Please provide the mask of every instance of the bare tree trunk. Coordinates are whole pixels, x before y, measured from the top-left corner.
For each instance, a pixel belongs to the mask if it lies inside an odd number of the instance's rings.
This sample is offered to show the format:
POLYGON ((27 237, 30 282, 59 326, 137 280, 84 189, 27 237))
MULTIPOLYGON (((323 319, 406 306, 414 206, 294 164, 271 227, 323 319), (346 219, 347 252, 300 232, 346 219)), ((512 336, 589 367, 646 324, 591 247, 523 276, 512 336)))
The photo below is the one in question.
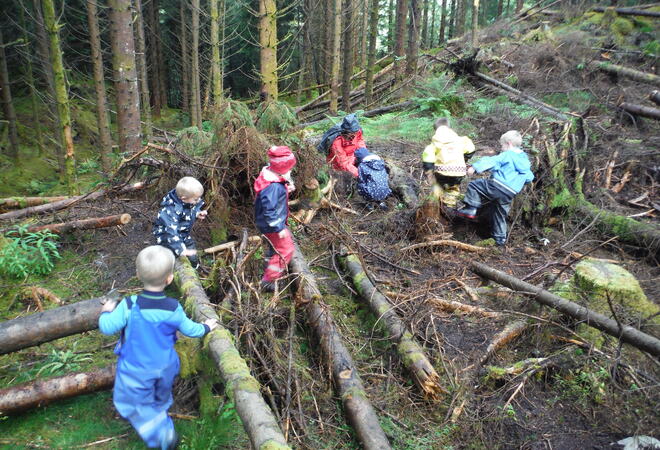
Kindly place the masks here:
POLYGON ((87 0, 87 13, 90 38, 90 43, 96 99, 97 125, 99 133, 99 138, 100 152, 103 171, 107 174, 111 171, 112 138, 110 133, 107 109, 107 103, 105 87, 104 70, 104 66, 102 57, 100 33, 97 14, 97 7, 96 0, 87 0))
POLYGON ((56 197, 20 197, 0 198, 0 209, 4 210, 22 208, 40 205, 69 198, 65 196, 58 196, 56 197))
POLYGON ((32 128, 35 130, 37 143, 39 150, 39 157, 44 153, 44 147, 43 136, 41 128, 41 121, 39 111, 39 103, 36 90, 33 66, 32 63, 32 54, 26 21, 25 20, 25 9, 27 6, 21 3, 19 8, 20 14, 20 20, 25 46, 24 50, 26 59, 26 81, 28 85, 30 93, 33 124, 32 128))
POLYGON ((341 335, 335 326, 333 319, 327 307, 321 303, 322 297, 315 280, 300 250, 297 247, 290 265, 291 270, 297 274, 295 282, 299 296, 306 302, 306 308, 307 322, 317 336, 321 349, 329 361, 335 385, 341 397, 346 415, 363 447, 367 449, 382 450, 391 448, 388 440, 379 424, 377 416, 366 394, 357 370, 350 354, 343 344, 341 335))
POLYGON ((379 0, 371 0, 369 39, 368 59, 366 67, 365 82, 365 105, 367 106, 371 104, 373 100, 373 79, 376 57, 376 48, 378 32, 379 0))
POLYGON ((416 74, 417 68, 417 61, 419 50, 419 37, 420 19, 419 0, 410 0, 410 22, 408 30, 408 43, 406 61, 406 74, 410 76, 416 74))
POLYGON ((350 95, 351 89, 351 79, 352 75, 354 58, 353 51, 353 42, 354 12, 353 0, 344 0, 344 20, 343 35, 344 35, 343 46, 342 90, 342 110, 346 112, 351 112, 351 106, 350 95))
POLYGON ((39 345, 64 337, 95 329, 98 327, 98 320, 102 306, 105 302, 112 299, 117 300, 121 297, 117 294, 112 292, 104 296, 82 301, 6 321, 0 323, 0 355, 39 345))
POLYGON ((168 107, 168 102, 167 87, 168 83, 167 78, 167 66, 163 51, 163 44, 160 31, 160 13, 159 0, 152 0, 154 7, 154 11, 155 15, 154 20, 154 32, 156 39, 154 49, 157 55, 158 88, 160 95, 162 107, 168 107))
POLYGON ((456 0, 457 5, 456 6, 456 15, 455 36, 458 37, 462 36, 465 32, 465 27, 467 12, 467 2, 470 0, 456 0))
POLYGON ((524 1, 525 0, 516 0, 516 5, 515 12, 516 14, 520 12, 523 7, 524 1))
POLYGON ((262 92, 265 96, 266 101, 278 99, 277 49, 277 12, 275 0, 259 0, 259 31, 260 53, 260 71, 262 82, 262 92))
POLYGON ((560 297, 529 283, 520 280, 512 276, 481 263, 473 261, 470 266, 471 270, 480 275, 512 289, 523 292, 534 294, 531 298, 544 305, 549 306, 592 327, 596 328, 656 357, 660 356, 660 339, 642 332, 630 326, 622 324, 603 315, 560 297))
POLYGON ((394 53, 396 58, 394 64, 395 78, 398 80, 402 79, 403 75, 403 60, 405 49, 405 35, 408 7, 408 0, 397 0, 396 23, 394 53))
POLYGON ((336 115, 338 109, 339 87, 340 55, 341 33, 341 22, 342 0, 334 0, 333 23, 333 30, 332 34, 333 38, 332 53, 331 75, 330 80, 331 89, 330 90, 330 102, 329 111, 331 115, 336 115))
POLYGON ((388 49, 388 53, 392 53, 394 48, 395 38, 395 12, 396 8, 395 3, 396 0, 389 0, 388 7, 388 32, 387 37, 388 49))
POLYGON ((421 39, 420 43, 419 48, 424 49, 429 48, 428 45, 429 18, 429 0, 423 0, 422 25, 421 39))
POLYGON ((471 43, 473 48, 476 48, 478 44, 478 24, 479 0, 473 0, 472 22, 471 33, 471 43))
POLYGON ((190 70, 189 65, 190 59, 188 47, 188 30, 185 7, 186 1, 182 0, 180 4, 180 20, 181 32, 180 36, 181 50, 182 89, 182 109, 192 117, 189 100, 190 98, 189 92, 190 82, 190 70))
POLYGON ((499 18, 502 16, 504 4, 504 0, 497 0, 497 8, 496 17, 499 18))
POLYGON ((429 41, 428 44, 428 48, 434 48, 435 38, 436 21, 437 9, 437 0, 432 0, 431 19, 431 24, 429 29, 428 36, 429 41))
MULTIPOLYGON (((254 449, 289 449, 275 417, 261 395, 259 382, 251 375, 248 366, 235 347, 232 333, 221 325, 205 339, 205 345, 216 363, 227 393, 233 400, 242 424, 250 439, 254 449)), ((198 322, 202 322, 208 319, 215 319, 221 321, 200 282, 196 272, 190 265, 185 257, 177 260, 175 267, 175 281, 179 287, 187 310, 192 312, 192 318, 198 322)))
POLYGON ((27 228, 27 232, 35 232, 47 230, 53 233, 61 234, 76 230, 83 230, 101 228, 105 228, 115 226, 124 225, 130 222, 131 218, 130 214, 120 214, 110 216, 95 218, 83 219, 62 223, 51 224, 36 226, 31 226, 27 228))
MULTIPOLYGON (((447 0, 442 0, 441 13, 441 17, 439 35, 439 44, 445 43, 446 35, 447 10, 447 0)), ((451 0, 454 1, 456 0, 451 0)))
POLYGON ((457 12, 457 2, 460 0, 451 0, 451 7, 449 13, 449 31, 448 35, 453 38, 456 34, 457 12))
POLYGON ((192 39, 191 62, 191 118, 192 126, 196 126, 200 130, 202 129, 201 92, 199 64, 199 26, 200 0, 192 0, 191 8, 192 20, 192 39))
MULTIPOLYGON (((141 96, 142 112, 144 116, 144 128, 146 141, 150 141, 153 133, 152 127, 151 108, 148 74, 147 60, 145 43, 144 18, 141 0, 135 0, 135 22, 137 27, 136 34, 136 59, 140 83, 140 92, 141 96)), ((93 1, 97 0, 88 0, 88 2, 93 1)))
POLYGON ((76 396, 112 388, 115 375, 115 364, 107 367, 88 372, 70 374, 45 380, 39 380, 6 388, 0 390, 0 414, 9 415, 37 407, 41 407, 54 401, 61 400, 76 396))
POLYGON ((368 46, 368 32, 369 28, 370 4, 370 0, 363 0, 362 5, 361 12, 362 16, 362 25, 356 32, 360 37, 360 68, 365 71, 367 64, 368 54, 367 50, 368 46))
MULTIPOLYGON (((157 46, 159 45, 160 38, 157 32, 158 28, 156 24, 158 17, 157 6, 154 0, 148 0, 146 4, 147 10, 146 15, 143 16, 143 20, 147 24, 149 40, 145 47, 148 51, 147 56, 148 78, 150 85, 150 97, 153 107, 152 113, 154 118, 160 118, 164 100, 161 96, 160 84, 159 79, 160 73, 158 69, 159 65, 157 46)), ((181 0, 182 5, 189 0, 181 0)))
POLYGON ((653 74, 654 73, 643 72, 623 66, 609 63, 607 62, 595 62, 590 65, 595 68, 619 76, 623 76, 642 82, 658 86, 660 86, 660 76, 653 74))
POLYGON ((8 123, 9 131, 9 150, 7 155, 12 158, 17 158, 19 150, 17 126, 17 120, 13 104, 11 93, 9 76, 7 66, 5 48, 2 34, 0 29, 0 88, 2 91, 2 95, 3 111, 5 119, 8 123))
POLYGON ((56 98, 58 114, 62 139, 65 145, 65 161, 64 178, 66 182, 69 193, 72 194, 77 190, 75 178, 75 159, 73 142, 68 94, 65 71, 63 65, 62 54, 59 37, 59 25, 56 20, 53 0, 42 0, 44 23, 50 39, 50 54, 54 77, 56 98))
POLYGON ((660 109, 649 106, 629 103, 623 102, 618 106, 623 110, 631 114, 655 119, 656 120, 660 120, 660 109))
POLYGON ((219 23, 219 13, 218 0, 210 0, 211 40, 212 57, 211 61, 212 69, 213 103, 217 105, 222 98, 223 90, 222 69, 221 65, 222 63, 220 55, 220 43, 219 34, 220 30, 219 23))
POLYGON ((138 88, 132 17, 132 9, 131 0, 109 0, 111 24, 111 37, 113 53, 113 68, 117 105, 117 119, 120 149, 129 154, 133 154, 139 151, 141 147, 141 132, 139 92, 138 88))

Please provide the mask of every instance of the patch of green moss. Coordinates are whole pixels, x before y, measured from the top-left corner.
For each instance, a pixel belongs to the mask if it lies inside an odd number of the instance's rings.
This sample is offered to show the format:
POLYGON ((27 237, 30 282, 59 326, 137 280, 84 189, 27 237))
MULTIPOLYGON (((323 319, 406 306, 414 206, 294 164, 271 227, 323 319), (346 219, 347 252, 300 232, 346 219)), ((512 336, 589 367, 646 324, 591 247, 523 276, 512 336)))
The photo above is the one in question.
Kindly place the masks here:
POLYGON ((625 36, 631 33, 635 29, 633 22, 623 17, 617 17, 614 21, 610 27, 610 29, 615 35, 620 36, 625 36))
POLYGON ((261 446, 260 444, 259 450, 290 450, 291 447, 290 447, 286 445, 279 444, 278 442, 271 440, 264 442, 261 446))
POLYGON ((487 238, 489 239, 482 240, 475 243, 476 246, 481 247, 493 247, 497 244, 496 243, 494 238, 487 238))
POLYGON ((175 347, 180 359, 180 378, 187 378, 198 373, 201 364, 200 355, 200 340, 186 337, 184 336, 177 340, 175 347))

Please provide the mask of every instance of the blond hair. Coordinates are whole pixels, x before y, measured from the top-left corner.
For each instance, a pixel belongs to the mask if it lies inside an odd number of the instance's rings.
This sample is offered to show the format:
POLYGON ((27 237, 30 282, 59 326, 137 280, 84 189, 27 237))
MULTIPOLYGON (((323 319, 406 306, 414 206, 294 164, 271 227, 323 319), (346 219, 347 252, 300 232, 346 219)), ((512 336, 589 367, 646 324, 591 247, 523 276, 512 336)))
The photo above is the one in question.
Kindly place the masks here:
POLYGON ((172 274, 175 261, 174 254, 168 248, 158 245, 154 245, 145 248, 138 253, 136 260, 136 269, 137 277, 141 280, 144 285, 153 286, 163 286, 167 284, 168 277, 172 274))
POLYGON ((190 176, 187 176, 180 179, 177 184, 175 189, 176 195, 180 198, 184 197, 189 198, 203 195, 204 189, 201 183, 195 178, 190 176))
POLYGON ((522 144, 522 137, 520 133, 516 130, 509 130, 500 137, 500 144, 507 147, 520 147, 522 144))

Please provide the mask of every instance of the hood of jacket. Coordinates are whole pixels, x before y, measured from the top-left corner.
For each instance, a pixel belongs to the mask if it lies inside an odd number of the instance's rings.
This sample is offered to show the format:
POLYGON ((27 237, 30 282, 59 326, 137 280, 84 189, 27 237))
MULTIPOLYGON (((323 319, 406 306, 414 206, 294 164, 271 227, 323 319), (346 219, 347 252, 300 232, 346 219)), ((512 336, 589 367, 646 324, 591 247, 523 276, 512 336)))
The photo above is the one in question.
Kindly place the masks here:
POLYGON ((263 190, 271 184, 275 182, 283 183, 287 183, 287 180, 285 178, 269 169, 268 166, 264 166, 261 171, 254 183, 254 187, 255 195, 257 195, 263 190))
POLYGON ((355 114, 349 114, 344 117, 341 123, 341 132, 356 132, 360 130, 360 126, 355 114))

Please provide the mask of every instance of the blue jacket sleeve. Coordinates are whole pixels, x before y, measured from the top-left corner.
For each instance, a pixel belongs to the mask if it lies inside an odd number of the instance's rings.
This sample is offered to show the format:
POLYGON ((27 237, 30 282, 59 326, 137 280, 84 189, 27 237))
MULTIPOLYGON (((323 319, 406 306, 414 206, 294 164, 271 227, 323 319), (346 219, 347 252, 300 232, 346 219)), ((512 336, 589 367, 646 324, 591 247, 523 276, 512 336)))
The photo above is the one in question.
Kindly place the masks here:
POLYGON ((100 314, 98 326, 100 330, 103 334, 110 335, 115 334, 125 328, 128 322, 129 311, 127 307, 127 303, 125 299, 123 299, 112 312, 104 312, 100 314))
POLYGON ((268 232, 278 232, 285 228, 286 224, 286 189, 282 183, 273 183, 261 192, 260 198, 263 217, 270 231, 268 232))
POLYGON ((489 170, 499 165, 500 163, 500 155, 496 155, 492 156, 483 157, 471 165, 477 173, 481 173, 489 170))
POLYGON ((180 304, 175 313, 180 316, 181 320, 178 328, 181 333, 189 337, 196 338, 202 337, 210 331, 209 327, 205 324, 201 324, 194 321, 187 317, 180 304))

